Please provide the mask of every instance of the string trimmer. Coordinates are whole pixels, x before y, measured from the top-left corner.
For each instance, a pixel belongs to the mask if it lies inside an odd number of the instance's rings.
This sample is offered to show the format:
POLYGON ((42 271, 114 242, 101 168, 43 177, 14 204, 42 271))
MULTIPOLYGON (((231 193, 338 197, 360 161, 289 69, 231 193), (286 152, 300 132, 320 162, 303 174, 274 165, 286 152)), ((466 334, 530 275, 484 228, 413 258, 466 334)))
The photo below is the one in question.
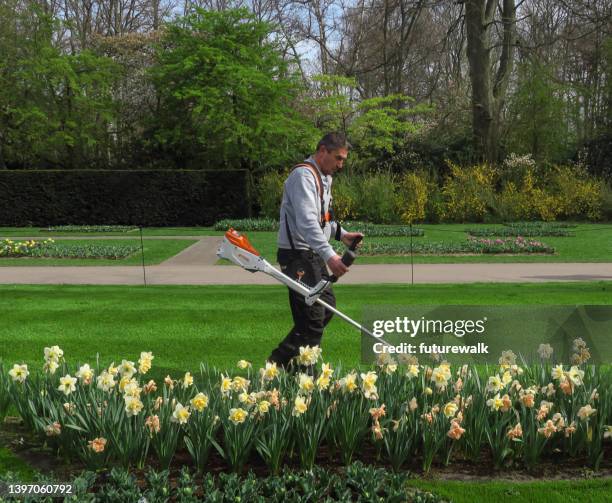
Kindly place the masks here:
MULTIPOLYGON (((390 345, 381 338, 374 335, 360 324, 334 307, 323 301, 320 297, 323 292, 329 285, 338 279, 334 276, 326 277, 313 287, 292 279, 273 266, 261 256, 259 252, 252 246, 247 237, 230 228, 226 233, 217 251, 217 257, 226 259, 250 272, 262 272, 279 281, 294 291, 304 296, 307 305, 312 305, 316 302, 324 307, 365 334, 387 345, 390 345)), ((348 267, 352 264, 356 257, 355 251, 357 244, 361 241, 361 237, 355 239, 342 258, 343 263, 348 267)))

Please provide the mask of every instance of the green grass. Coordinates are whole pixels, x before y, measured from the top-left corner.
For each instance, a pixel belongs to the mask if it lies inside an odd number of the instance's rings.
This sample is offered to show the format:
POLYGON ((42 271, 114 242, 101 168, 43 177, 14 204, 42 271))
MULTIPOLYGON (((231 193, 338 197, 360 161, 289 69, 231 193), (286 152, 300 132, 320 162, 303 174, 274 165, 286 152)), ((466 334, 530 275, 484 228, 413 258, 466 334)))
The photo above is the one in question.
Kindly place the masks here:
MULTIPOLYGON (((124 236, 128 238, 133 238, 141 236, 138 229, 127 232, 106 232, 102 233, 84 232, 71 232, 47 231, 39 227, 0 227, 0 239, 7 237, 18 237, 22 236, 43 237, 68 236, 81 236, 94 238, 97 236, 124 236)), ((212 227, 152 227, 150 228, 143 228, 143 236, 198 236, 221 235, 224 233, 219 231, 214 231, 212 227)))
POLYGON ((0 474, 3 474, 7 472, 12 472, 20 482, 33 482, 36 471, 29 465, 10 451, 7 447, 0 446, 0 474))
MULTIPOLYGON (((553 255, 509 255, 505 254, 495 255, 451 256, 428 256, 414 255, 414 263, 479 263, 554 262, 607 262, 612 261, 612 225, 596 224, 579 224, 573 231, 577 235, 573 237, 555 237, 529 238, 541 241, 555 248, 557 252, 553 255)), ((413 242, 463 242, 468 238, 465 229, 469 227, 473 228, 479 226, 472 224, 449 224, 433 225, 418 225, 425 230, 425 237, 413 237, 413 242)), ((269 260, 275 260, 277 232, 254 232, 248 234, 250 240, 260 253, 269 260)), ((356 263, 363 264, 392 263, 410 263, 410 256, 384 256, 374 257, 358 256, 356 263)), ((391 237, 389 238, 371 238, 375 242, 390 243, 397 242, 410 243, 410 238, 391 237)))
MULTIPOLYGON (((292 326, 286 288, 279 286, 20 286, 0 286, 0 311, 2 315, 2 329, 0 333, 0 358, 8 364, 25 361, 33 370, 42 367, 43 347, 57 344, 63 348, 69 363, 94 363, 98 352, 103 365, 123 359, 137 360, 141 351, 151 351, 155 354, 154 367, 156 376, 187 371, 197 371, 201 361, 223 368, 233 367, 241 357, 260 365, 292 326)), ((335 288, 339 309, 359 321, 365 305, 456 304, 612 304, 612 283, 579 283, 435 285, 340 285, 335 288)), ((358 365, 360 357, 360 333, 340 319, 334 319, 326 330, 323 342, 325 360, 352 366, 358 365)))
POLYGON ((600 480, 566 480, 523 482, 489 481, 485 482, 435 481, 411 480, 409 486, 432 492, 456 503, 489 502, 535 503, 585 503, 610 502, 612 490, 612 480, 608 479, 600 480))
MULTIPOLYGON (((66 246, 72 246, 94 244, 112 246, 129 245, 138 246, 138 251, 126 259, 78 259, 56 258, 0 258, 0 266, 78 266, 111 265, 121 266, 140 265, 142 261, 139 237, 130 239, 120 239, 106 240, 102 239, 84 240, 65 240, 60 243, 66 246)), ((188 239, 174 240, 160 240, 143 240, 143 250, 146 265, 154 265, 170 258, 197 241, 188 239)))

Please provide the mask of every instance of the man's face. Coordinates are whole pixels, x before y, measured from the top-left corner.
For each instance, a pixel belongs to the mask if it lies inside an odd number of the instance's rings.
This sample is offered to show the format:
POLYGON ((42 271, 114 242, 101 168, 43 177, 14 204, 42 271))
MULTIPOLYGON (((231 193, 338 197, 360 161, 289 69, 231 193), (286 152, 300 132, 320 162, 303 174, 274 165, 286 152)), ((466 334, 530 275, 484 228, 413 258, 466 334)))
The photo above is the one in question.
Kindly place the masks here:
POLYGON ((321 147, 320 151, 319 151, 321 159, 319 163, 319 167, 324 175, 332 175, 343 168, 343 165, 347 158, 348 152, 347 148, 342 148, 334 150, 329 150, 325 147, 321 147))

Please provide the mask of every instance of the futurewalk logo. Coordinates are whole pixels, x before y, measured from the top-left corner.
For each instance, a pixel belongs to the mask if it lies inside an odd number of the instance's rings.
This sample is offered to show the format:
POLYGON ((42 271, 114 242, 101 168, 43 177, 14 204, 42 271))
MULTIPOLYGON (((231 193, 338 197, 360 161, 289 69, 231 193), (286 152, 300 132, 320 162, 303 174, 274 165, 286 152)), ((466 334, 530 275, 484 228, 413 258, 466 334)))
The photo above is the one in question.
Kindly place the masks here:
POLYGON ((362 334, 362 362, 368 364, 376 360, 381 354, 398 355, 410 355, 422 360, 443 358, 451 363, 497 363, 502 351, 510 350, 521 357, 525 363, 540 361, 542 352, 537 352, 542 345, 551 346, 553 353, 552 360, 559 363, 570 361, 574 341, 580 339, 588 345, 591 355, 590 364, 612 363, 612 306, 554 306, 548 305, 472 306, 368 306, 364 308, 363 325, 370 330, 370 334, 362 334))

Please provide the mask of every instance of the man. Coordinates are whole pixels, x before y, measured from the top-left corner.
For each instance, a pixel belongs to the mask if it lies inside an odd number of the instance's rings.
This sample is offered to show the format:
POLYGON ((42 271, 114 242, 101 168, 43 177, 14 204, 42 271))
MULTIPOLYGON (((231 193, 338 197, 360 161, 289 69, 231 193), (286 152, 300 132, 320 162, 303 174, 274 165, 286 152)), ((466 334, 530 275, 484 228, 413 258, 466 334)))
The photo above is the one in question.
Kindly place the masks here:
MULTIPOLYGON (((294 168, 285 182, 280 213, 280 227, 278 235, 278 251, 277 258, 283 273, 310 286, 316 285, 327 272, 327 266, 337 278, 348 272, 347 268, 328 242, 331 236, 349 246, 356 237, 364 237, 361 233, 345 231, 331 216, 331 194, 332 176, 344 166, 350 146, 345 136, 339 133, 329 133, 319 141, 316 153, 294 168)), ((289 289, 289 299, 294 325, 290 332, 272 353, 268 360, 286 368, 294 356, 299 355, 299 347, 320 345, 324 328, 332 318, 332 313, 317 303, 310 306, 306 304, 303 296, 289 289)), ((335 307, 335 297, 330 285, 321 295, 322 300, 335 307)))

